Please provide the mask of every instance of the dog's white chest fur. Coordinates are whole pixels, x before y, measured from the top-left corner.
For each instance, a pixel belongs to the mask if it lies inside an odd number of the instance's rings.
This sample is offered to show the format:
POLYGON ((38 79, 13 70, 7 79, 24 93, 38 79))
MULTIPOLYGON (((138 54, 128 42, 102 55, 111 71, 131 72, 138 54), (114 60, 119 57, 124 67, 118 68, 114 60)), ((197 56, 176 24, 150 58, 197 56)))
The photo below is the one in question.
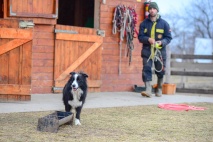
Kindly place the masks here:
POLYGON ((81 96, 83 93, 83 91, 79 88, 75 91, 72 90, 71 92, 73 95, 73 100, 67 102, 71 105, 71 106, 75 108, 81 106, 82 105, 82 101, 79 101, 81 96))

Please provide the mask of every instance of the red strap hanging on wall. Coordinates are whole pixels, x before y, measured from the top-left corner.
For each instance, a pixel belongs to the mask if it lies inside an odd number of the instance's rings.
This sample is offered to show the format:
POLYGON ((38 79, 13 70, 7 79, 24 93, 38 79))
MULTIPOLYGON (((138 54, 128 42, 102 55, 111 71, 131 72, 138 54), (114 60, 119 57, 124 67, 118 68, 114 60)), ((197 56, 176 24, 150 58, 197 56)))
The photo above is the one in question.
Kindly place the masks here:
POLYGON ((148 10, 149 5, 150 1, 150 0, 149 1, 147 0, 148 1, 144 2, 144 19, 148 18, 149 13, 148 10))

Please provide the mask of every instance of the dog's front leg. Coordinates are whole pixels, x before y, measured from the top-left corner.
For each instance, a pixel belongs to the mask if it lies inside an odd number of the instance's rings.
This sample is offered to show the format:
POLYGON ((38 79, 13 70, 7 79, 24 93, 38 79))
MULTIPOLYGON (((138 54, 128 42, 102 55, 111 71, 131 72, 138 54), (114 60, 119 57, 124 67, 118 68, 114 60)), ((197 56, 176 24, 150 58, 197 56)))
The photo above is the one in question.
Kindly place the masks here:
POLYGON ((80 120, 80 116, 82 107, 78 107, 75 109, 76 111, 75 124, 76 125, 81 125, 80 120))
POLYGON ((68 104, 65 105, 65 111, 67 112, 71 112, 69 111, 73 108, 68 104))
POLYGON ((75 119, 75 125, 81 125, 80 120, 79 119, 75 119))

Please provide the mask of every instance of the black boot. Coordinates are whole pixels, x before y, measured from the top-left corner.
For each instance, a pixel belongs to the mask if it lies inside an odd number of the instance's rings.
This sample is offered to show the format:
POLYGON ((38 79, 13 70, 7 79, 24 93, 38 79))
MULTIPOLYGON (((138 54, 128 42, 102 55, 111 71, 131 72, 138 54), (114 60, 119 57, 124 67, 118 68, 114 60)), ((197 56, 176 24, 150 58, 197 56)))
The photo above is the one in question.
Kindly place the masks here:
POLYGON ((157 97, 161 97, 162 95, 162 90, 163 78, 158 79, 160 78, 158 78, 157 83, 157 88, 155 90, 155 96, 157 97))

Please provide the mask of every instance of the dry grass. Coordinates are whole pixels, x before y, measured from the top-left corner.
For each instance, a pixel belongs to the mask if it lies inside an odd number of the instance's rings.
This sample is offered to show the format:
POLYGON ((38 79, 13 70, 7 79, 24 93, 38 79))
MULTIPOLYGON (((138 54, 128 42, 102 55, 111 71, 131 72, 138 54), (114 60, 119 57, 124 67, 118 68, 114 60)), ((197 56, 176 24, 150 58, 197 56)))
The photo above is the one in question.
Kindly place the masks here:
POLYGON ((181 112, 165 110, 158 108, 154 105, 150 106, 122 107, 114 108, 83 109, 82 116, 82 126, 76 126, 64 125, 60 127, 58 133, 41 132, 36 130, 38 118, 45 116, 53 112, 38 112, 20 113, 0 114, 0 141, 5 142, 54 142, 64 141, 99 142, 135 142, 139 141, 152 142, 207 142, 213 141, 213 104, 209 103, 198 103, 193 105, 203 107, 207 107, 208 109, 204 111, 183 111, 181 112))

